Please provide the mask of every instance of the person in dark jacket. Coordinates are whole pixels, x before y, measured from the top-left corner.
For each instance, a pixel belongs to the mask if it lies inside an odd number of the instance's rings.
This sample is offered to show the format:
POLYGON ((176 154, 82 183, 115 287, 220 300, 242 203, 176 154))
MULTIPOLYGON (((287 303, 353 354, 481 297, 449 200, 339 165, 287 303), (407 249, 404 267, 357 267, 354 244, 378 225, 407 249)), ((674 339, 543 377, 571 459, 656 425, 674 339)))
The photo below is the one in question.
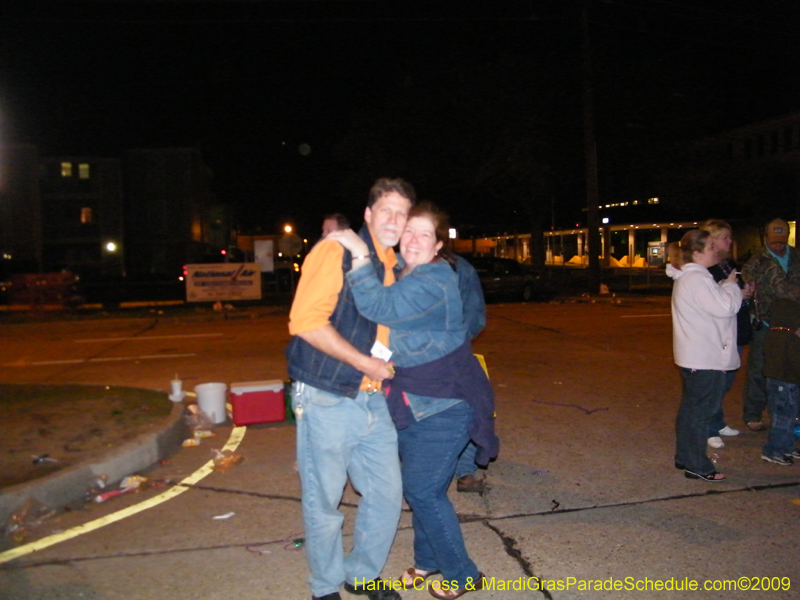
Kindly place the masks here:
MULTIPOLYGON (((736 270, 737 266, 731 258, 732 236, 731 226, 727 222, 717 219, 711 219, 701 224, 699 228, 709 232, 714 241, 720 260, 718 264, 713 266, 708 269, 716 282, 726 280, 732 271, 736 270)), ((749 344, 752 334, 748 302, 753 294, 753 284, 745 284, 737 279, 739 286, 742 291, 742 305, 737 315, 736 323, 737 327, 737 347, 740 359, 745 345, 749 344)), ((739 434, 739 430, 729 427, 725 422, 722 400, 710 424, 708 436, 708 445, 714 448, 721 448, 725 445, 720 436, 735 436, 739 434)), ((738 369, 726 372, 726 386, 724 396, 731 389, 738 369)))
MULTIPOLYGON (((401 255, 405 263, 400 279, 390 287, 381 286, 371 263, 356 260, 347 276, 359 311, 366 317, 390 328, 389 348, 397 371, 387 394, 387 402, 398 432, 404 495, 413 512, 414 544, 414 565, 400 576, 404 587, 427 587, 433 597, 450 600, 482 587, 483 576, 467 553, 457 515, 447 495, 458 457, 471 438, 477 445, 476 461, 483 466, 498 453, 499 443, 494 433, 494 394, 479 361, 471 352, 457 275, 452 268, 445 245, 448 230, 446 216, 429 202, 412 208, 400 243, 401 255), (444 580, 426 582, 427 577, 440 572, 444 580)), ((351 232, 333 232, 328 238, 339 240, 355 257, 363 253, 363 241, 351 232)))
POLYGON ((783 466, 791 465, 794 459, 800 459, 800 453, 794 443, 794 428, 800 402, 800 303, 786 298, 780 298, 773 301, 771 308, 771 319, 764 345, 764 368, 763 373, 766 379, 768 405, 772 420, 768 440, 762 450, 761 460, 783 466))
POLYGON ((786 298, 800 302, 800 250, 788 244, 790 236, 790 226, 784 219, 774 219, 767 224, 764 233, 764 248, 748 260, 743 267, 741 276, 745 282, 754 282, 755 292, 751 303, 754 331, 748 353, 743 409, 743 419, 747 427, 753 431, 762 431, 766 429, 761 417, 767 404, 766 383, 763 374, 763 346, 767 331, 771 324, 771 303, 778 298, 786 298))
MULTIPOLYGON (((461 295, 468 339, 472 340, 482 331, 486 324, 486 306, 480 279, 474 267, 463 257, 455 254, 455 264, 453 265, 458 277, 459 290, 461 295)), ((475 460, 477 448, 474 442, 470 441, 459 457, 455 470, 456 486, 457 491, 461 493, 482 493, 485 488, 485 477, 479 479, 475 474, 478 466, 475 460)))

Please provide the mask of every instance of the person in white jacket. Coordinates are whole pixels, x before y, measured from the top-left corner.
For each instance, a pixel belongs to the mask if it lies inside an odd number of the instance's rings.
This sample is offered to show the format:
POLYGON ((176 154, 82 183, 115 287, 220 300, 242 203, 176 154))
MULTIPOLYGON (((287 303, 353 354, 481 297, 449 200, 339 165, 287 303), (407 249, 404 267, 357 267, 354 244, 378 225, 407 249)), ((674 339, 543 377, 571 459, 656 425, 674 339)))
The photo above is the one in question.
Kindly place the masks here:
POLYGON ((707 231, 693 230, 685 234, 680 243, 679 266, 668 265, 667 274, 675 280, 672 296, 673 340, 674 359, 682 376, 682 398, 676 421, 676 444, 675 467, 684 470, 685 477, 712 482, 723 481, 727 476, 717 472, 706 452, 709 424, 726 388, 726 372, 737 369, 740 364, 736 341, 736 315, 741 305, 742 297, 736 281, 736 272, 732 271, 728 278, 717 284, 708 269, 719 261, 713 238, 707 231))

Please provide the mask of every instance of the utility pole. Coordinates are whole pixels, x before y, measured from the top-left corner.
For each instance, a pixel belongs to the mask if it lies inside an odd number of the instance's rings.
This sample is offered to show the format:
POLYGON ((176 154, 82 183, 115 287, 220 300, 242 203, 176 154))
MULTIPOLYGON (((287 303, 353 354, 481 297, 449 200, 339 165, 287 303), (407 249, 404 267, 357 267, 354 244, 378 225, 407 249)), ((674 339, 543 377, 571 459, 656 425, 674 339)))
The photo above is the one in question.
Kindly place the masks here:
POLYGON ((588 14, 588 0, 584 0, 582 15, 583 43, 583 108, 584 130, 585 168, 587 209, 588 244, 589 260, 589 292, 598 293, 600 282, 600 264, 599 257, 601 249, 600 245, 597 164, 596 146, 594 130, 592 87, 591 53, 588 14))

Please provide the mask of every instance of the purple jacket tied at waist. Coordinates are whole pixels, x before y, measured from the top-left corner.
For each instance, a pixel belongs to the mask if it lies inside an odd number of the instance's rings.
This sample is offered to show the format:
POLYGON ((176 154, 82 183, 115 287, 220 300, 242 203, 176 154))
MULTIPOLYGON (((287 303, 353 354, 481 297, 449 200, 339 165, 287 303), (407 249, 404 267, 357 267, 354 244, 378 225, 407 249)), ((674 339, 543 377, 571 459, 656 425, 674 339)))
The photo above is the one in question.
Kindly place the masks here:
POLYGON ((468 402, 474 409, 472 421, 469 433, 478 448, 475 461, 483 467, 499 454, 499 440, 494 432, 494 394, 488 379, 478 360, 471 352, 471 345, 468 341, 451 353, 440 358, 414 367, 397 368, 396 373, 387 390, 387 404, 396 427, 401 430, 409 426, 409 418, 414 418, 403 396, 404 392, 430 397, 459 399, 468 402))

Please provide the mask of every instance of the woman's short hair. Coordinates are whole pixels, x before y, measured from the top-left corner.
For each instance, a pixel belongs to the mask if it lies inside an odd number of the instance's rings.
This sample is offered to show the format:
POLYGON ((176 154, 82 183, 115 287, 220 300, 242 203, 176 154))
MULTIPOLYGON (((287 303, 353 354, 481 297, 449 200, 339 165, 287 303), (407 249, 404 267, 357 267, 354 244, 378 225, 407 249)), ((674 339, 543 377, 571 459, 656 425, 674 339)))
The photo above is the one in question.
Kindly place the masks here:
POLYGON ((696 251, 702 253, 705 249, 708 238, 711 237, 710 232, 702 229, 695 229, 687 232, 681 239, 680 244, 681 258, 685 264, 693 261, 693 253, 696 251))
POLYGON ((430 219, 433 224, 437 242, 442 242, 442 246, 437 253, 437 257, 444 259, 451 264, 455 264, 455 259, 448 245, 449 237, 449 219, 447 214, 437 206, 429 201, 423 201, 411 208, 408 215, 408 219, 415 217, 426 217, 430 219))
POLYGON ((720 219, 709 219, 699 225, 699 229, 709 232, 713 238, 719 237, 722 231, 727 229, 730 233, 732 230, 730 224, 720 219))

